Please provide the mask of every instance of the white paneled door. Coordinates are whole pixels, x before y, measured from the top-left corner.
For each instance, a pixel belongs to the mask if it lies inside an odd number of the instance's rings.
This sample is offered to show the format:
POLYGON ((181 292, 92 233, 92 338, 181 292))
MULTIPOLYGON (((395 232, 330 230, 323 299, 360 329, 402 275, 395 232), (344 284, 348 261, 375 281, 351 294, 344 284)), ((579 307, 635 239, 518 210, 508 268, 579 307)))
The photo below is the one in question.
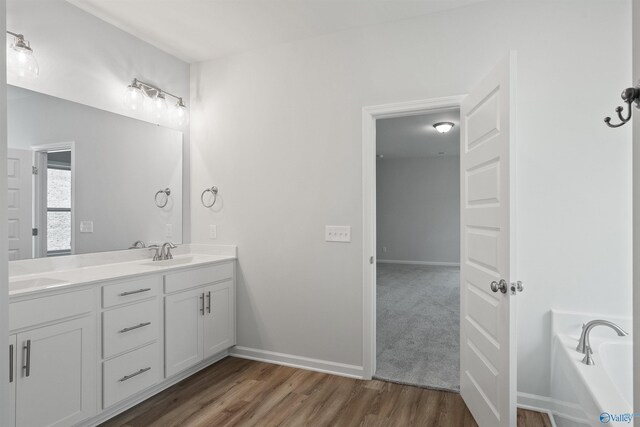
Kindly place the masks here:
POLYGON ((27 259, 32 257, 32 246, 33 242, 32 231, 32 174, 33 154, 30 150, 8 149, 7 167, 8 175, 8 240, 9 260, 27 259))
POLYGON ((514 114, 515 54, 513 53, 495 68, 461 103, 461 291, 461 395, 480 427, 507 427, 516 425, 516 381, 515 302, 511 284, 515 275, 513 198, 514 156, 514 114))

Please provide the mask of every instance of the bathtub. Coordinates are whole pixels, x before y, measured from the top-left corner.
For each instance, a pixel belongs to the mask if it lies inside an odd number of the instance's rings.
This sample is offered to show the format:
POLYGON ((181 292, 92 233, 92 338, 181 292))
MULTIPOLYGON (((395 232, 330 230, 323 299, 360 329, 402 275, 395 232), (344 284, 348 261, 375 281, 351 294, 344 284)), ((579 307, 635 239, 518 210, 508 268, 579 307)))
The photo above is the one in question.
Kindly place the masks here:
POLYGON ((620 414, 632 414, 633 391, 631 319, 617 319, 610 316, 590 315, 582 318, 575 314, 572 321, 566 317, 562 320, 554 319, 555 327, 553 333, 551 352, 551 400, 555 422, 558 427, 615 426, 633 426, 632 416, 628 421, 617 421, 614 417, 620 414), (589 366, 581 362, 584 356, 576 351, 582 323, 595 319, 605 319, 614 321, 630 333, 627 337, 618 337, 614 331, 605 327, 598 327, 592 330, 590 337, 595 365, 589 366))

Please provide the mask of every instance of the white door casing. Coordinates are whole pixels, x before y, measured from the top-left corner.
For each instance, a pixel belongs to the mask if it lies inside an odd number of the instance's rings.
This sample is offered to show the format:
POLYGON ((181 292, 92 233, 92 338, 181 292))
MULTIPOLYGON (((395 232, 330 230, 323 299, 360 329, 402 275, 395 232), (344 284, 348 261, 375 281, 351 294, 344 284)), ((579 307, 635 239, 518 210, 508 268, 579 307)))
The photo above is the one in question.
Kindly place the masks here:
POLYGON ((33 154, 30 150, 8 149, 7 163, 8 185, 8 242, 9 260, 27 259, 32 258, 32 245, 33 241, 32 232, 32 172, 33 154))
POLYGON ((461 108, 461 254, 460 368, 461 395, 480 427, 504 427, 516 425, 516 323, 515 314, 516 302, 511 294, 511 282, 515 281, 514 206, 513 185, 515 176, 514 125, 515 53, 511 53, 463 100, 461 108), (506 293, 491 291, 490 285, 503 279, 507 282, 506 293))

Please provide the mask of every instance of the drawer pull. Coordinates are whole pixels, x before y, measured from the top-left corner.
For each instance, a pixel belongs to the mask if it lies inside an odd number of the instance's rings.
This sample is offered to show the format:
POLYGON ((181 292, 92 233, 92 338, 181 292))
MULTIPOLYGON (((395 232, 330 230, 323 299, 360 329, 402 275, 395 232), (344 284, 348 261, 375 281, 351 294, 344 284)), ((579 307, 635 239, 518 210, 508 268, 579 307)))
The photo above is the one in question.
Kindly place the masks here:
POLYGON ((203 315, 205 314, 205 304, 204 299, 205 301, 205 296, 204 291, 200 296, 201 306, 200 310, 202 316, 203 315))
POLYGON ((29 377, 30 375, 31 361, 31 340, 27 340, 25 345, 23 347, 23 352, 26 352, 26 364, 22 367, 25 372, 25 377, 29 377))
POLYGON ((207 312, 210 313, 211 313, 211 292, 209 291, 207 295, 207 312))
POLYGON ((14 380, 14 347, 12 343, 9 347, 9 381, 11 384, 14 380))
POLYGON ((151 288, 142 288, 144 289, 140 289, 133 291, 129 291, 118 294, 121 296, 126 296, 130 295, 135 294, 146 292, 151 290, 151 288))
POLYGON ((145 323, 141 323, 135 326, 129 327, 119 330, 119 333, 123 333, 150 325, 152 323, 150 322, 143 322, 145 323))
POLYGON ((140 369, 140 370, 132 374, 128 375, 125 376, 120 379, 119 378, 119 382, 123 382, 128 380, 132 378, 150 370, 151 368, 152 367, 148 367, 146 368, 140 369))

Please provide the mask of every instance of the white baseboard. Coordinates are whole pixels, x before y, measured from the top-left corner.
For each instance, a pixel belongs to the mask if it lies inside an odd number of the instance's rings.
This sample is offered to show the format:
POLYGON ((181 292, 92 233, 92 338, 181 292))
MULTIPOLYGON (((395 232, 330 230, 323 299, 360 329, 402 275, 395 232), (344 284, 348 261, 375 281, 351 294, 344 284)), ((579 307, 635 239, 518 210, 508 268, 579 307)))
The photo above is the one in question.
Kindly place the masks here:
POLYGON ((434 266, 442 266, 459 267, 461 263, 444 262, 434 261, 436 262, 428 261, 420 261, 398 260, 386 260, 378 259, 377 261, 378 263, 397 264, 417 265, 434 266))
POLYGON ((230 355, 236 357, 286 366, 304 369, 353 378, 362 379, 364 375, 364 370, 362 366, 352 365, 293 355, 251 348, 236 346, 230 350, 230 355))
POLYGON ((554 416, 553 416, 555 405, 552 398, 528 393, 518 392, 517 395, 517 404, 518 408, 539 412, 548 414, 552 427, 556 427, 554 416))

